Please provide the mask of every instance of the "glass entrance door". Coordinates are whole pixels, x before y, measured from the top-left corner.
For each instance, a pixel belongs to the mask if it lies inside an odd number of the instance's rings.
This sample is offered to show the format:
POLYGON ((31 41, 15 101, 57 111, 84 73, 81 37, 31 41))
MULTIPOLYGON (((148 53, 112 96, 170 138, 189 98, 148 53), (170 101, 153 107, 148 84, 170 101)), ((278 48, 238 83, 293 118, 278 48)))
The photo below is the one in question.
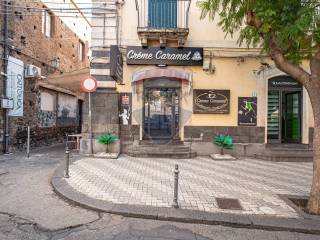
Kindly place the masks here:
POLYGON ((179 100, 178 89, 172 88, 146 88, 145 90, 144 99, 145 103, 144 108, 144 139, 172 139, 178 137, 179 117, 179 100))
POLYGON ((268 93, 268 125, 267 134, 269 143, 301 143, 301 139, 302 135, 301 133, 302 127, 302 106, 301 108, 302 100, 302 91, 278 90, 270 90, 268 93))
POLYGON ((301 140, 301 91, 297 92, 283 92, 283 103, 282 124, 283 125, 282 134, 283 142, 292 143, 299 143, 301 140))
POLYGON ((268 133, 268 142, 272 143, 273 142, 280 142, 281 137, 280 132, 281 134, 281 126, 280 121, 281 107, 280 102, 281 96, 281 92, 277 90, 273 90, 268 92, 268 121, 267 123, 268 125, 267 135, 268 133))

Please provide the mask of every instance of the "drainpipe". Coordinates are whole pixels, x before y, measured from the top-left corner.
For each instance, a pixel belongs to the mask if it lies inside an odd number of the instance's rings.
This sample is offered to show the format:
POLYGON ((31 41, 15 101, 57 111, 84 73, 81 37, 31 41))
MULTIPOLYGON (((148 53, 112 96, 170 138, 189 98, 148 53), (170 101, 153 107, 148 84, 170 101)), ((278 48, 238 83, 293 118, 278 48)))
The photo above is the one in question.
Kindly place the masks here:
MULTIPOLYGON (((4 20, 4 33, 3 62, 3 70, 5 74, 4 77, 3 88, 4 94, 3 92, 4 98, 7 98, 7 90, 6 92, 7 86, 7 77, 6 72, 7 74, 8 58, 9 51, 8 46, 8 14, 9 14, 8 10, 8 6, 10 2, 10 0, 6 0, 8 1, 4 1, 5 6, 4 7, 5 12, 3 20, 4 20)), ((6 154, 10 153, 9 152, 9 122, 8 109, 3 109, 4 124, 3 128, 4 128, 3 151, 6 154)))

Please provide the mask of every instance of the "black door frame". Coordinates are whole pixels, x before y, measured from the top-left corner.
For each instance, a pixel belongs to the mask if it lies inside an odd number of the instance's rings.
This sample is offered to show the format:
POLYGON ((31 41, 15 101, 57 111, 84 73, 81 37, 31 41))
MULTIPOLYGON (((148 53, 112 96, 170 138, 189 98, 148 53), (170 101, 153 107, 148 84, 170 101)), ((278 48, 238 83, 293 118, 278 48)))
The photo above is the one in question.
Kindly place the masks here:
MULTIPOLYGON (((156 90, 157 89, 174 89, 177 94, 178 100, 179 98, 178 107, 178 119, 177 128, 176 125, 176 116, 175 112, 172 112, 172 117, 171 132, 171 136, 168 138, 172 140, 176 140, 180 139, 179 132, 180 125, 181 103, 181 87, 179 86, 167 86, 169 87, 162 86, 158 86, 154 85, 156 86, 144 86, 143 91, 143 103, 142 116, 143 139, 148 140, 152 138, 145 130, 145 122, 146 110, 145 105, 146 107, 146 93, 148 92, 152 89, 156 90)), ((174 103, 173 102, 173 98, 171 103, 176 104, 174 103)), ((150 116, 150 113, 147 114, 150 116)), ((150 134, 150 129, 149 132, 150 134)))
MULTIPOLYGON (((267 138, 267 142, 270 143, 293 143, 300 144, 302 143, 303 119, 303 89, 299 88, 271 88, 273 89, 268 89, 268 94, 269 96, 269 91, 278 91, 280 96, 279 101, 279 130, 278 139, 268 139, 268 135, 267 138), (300 115, 300 139, 297 141, 285 141, 284 137, 282 133, 283 131, 283 126, 282 120, 284 108, 283 110, 283 103, 284 93, 294 93, 299 91, 300 95, 299 107, 300 115)), ((267 130, 268 128, 268 120, 267 122, 267 130)))
MULTIPOLYGON (((300 116, 299 115, 300 129, 300 134, 299 132, 300 137, 299 139, 295 141, 292 139, 285 138, 286 136, 282 134, 283 131, 283 129, 280 130, 282 131, 281 133, 282 135, 281 140, 282 143, 302 143, 302 113, 303 115, 302 109, 303 111, 302 107, 303 99, 302 100, 303 95, 303 91, 301 90, 296 91, 292 90, 289 91, 283 90, 281 93, 282 102, 288 93, 289 94, 293 94, 298 93, 299 95, 299 101, 298 105, 300 116)), ((287 114, 287 109, 282 109, 281 116, 282 117, 287 114)), ((288 116, 284 116, 286 117, 288 116)), ((283 127, 285 127, 284 125, 283 127)), ((282 121, 282 118, 281 119, 282 121)))

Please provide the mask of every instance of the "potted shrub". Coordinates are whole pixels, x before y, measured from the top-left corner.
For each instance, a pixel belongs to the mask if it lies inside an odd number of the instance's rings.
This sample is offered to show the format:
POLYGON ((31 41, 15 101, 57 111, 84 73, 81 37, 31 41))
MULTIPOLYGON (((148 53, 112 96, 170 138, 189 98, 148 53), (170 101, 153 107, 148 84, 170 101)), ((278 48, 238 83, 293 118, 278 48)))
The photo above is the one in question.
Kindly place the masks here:
POLYGON ((117 139, 117 137, 111 134, 104 134, 106 135, 101 135, 98 140, 98 143, 106 145, 106 153, 109 153, 109 144, 115 142, 117 139))
POLYGON ((227 149, 233 149, 233 140, 232 136, 228 135, 220 134, 214 138, 213 143, 213 144, 217 145, 220 149, 220 154, 215 154, 211 155, 213 159, 217 159, 215 160, 222 159, 236 159, 230 155, 224 153, 224 150, 227 149))

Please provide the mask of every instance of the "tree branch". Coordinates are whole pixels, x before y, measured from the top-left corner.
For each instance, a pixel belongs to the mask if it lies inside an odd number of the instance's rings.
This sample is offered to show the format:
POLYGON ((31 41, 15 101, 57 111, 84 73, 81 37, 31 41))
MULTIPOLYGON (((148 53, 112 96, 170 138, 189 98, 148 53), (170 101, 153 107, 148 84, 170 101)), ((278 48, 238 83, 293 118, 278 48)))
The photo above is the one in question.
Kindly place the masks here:
POLYGON ((304 85, 307 86, 310 81, 310 74, 307 72, 301 67, 293 64, 288 61, 284 55, 281 48, 278 45, 275 37, 273 33, 269 44, 270 50, 270 54, 274 61, 277 67, 278 68, 284 72, 291 76, 304 85))
MULTIPOLYGON (((308 73, 302 68, 289 62, 284 55, 283 50, 278 46, 275 35, 270 30, 271 38, 270 40, 265 38, 267 37, 262 32, 261 34, 260 30, 262 23, 260 20, 253 11, 249 11, 247 14, 247 24, 250 26, 254 27, 259 33, 261 37, 262 38, 263 38, 265 42, 269 41, 270 55, 273 59, 277 67, 281 70, 294 78, 304 85, 307 86, 310 81, 310 74, 308 73)), ((320 53, 319 55, 319 62, 320 60, 320 53)))
POLYGON ((250 26, 254 27, 259 31, 260 28, 262 24, 261 22, 253 11, 249 11, 248 13, 247 11, 247 24, 250 26))

